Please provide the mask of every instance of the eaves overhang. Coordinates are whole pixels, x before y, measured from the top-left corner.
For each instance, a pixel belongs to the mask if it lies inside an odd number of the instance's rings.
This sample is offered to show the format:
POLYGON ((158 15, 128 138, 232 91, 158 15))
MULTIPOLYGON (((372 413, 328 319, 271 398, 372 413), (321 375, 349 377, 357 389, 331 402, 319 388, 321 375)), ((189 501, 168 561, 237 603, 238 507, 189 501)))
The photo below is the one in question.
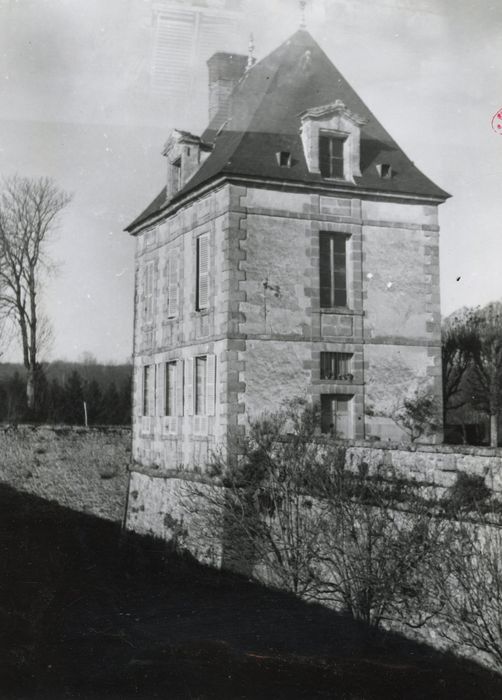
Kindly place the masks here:
POLYGON ((173 198, 158 210, 136 224, 130 225, 123 230, 134 236, 158 223, 201 196, 227 182, 231 184, 242 186, 252 186, 290 192, 303 192, 311 194, 317 193, 346 196, 354 196, 369 200, 376 199, 389 202, 440 205, 453 195, 447 193, 443 196, 401 192, 392 192, 359 187, 350 183, 346 185, 340 183, 325 185, 321 183, 307 183, 300 181, 296 181, 257 177, 246 175, 220 173, 203 185, 177 198, 173 198))

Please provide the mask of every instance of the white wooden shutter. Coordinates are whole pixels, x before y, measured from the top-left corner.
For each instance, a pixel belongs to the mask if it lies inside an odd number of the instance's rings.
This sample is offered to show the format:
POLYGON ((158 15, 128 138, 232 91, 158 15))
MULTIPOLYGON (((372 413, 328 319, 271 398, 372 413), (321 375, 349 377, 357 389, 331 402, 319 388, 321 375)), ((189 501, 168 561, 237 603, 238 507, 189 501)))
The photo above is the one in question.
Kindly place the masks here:
POLYGON ((162 289, 163 297, 163 310, 168 316, 169 304, 169 259, 167 259, 163 267, 163 275, 164 281, 162 289))
POLYGON ((183 416, 184 398, 184 360, 178 360, 176 370, 177 368, 176 395, 176 412, 178 416, 183 416))
POLYGON ((160 363, 156 365, 156 415, 161 416, 165 415, 165 363, 160 363))
POLYGON ((194 392, 193 388, 194 372, 195 358, 191 358, 185 362, 185 383, 186 411, 187 415, 194 415, 194 392))
POLYGON ((209 291, 209 238, 207 234, 204 234, 197 239, 197 267, 198 278, 197 299, 197 306, 198 310, 204 309, 208 307, 209 291))
POLYGON ((154 266, 153 262, 148 262, 145 268, 144 299, 144 316, 146 322, 150 322, 153 318, 154 284, 154 266))
POLYGON ((148 376, 148 414, 150 417, 155 415, 155 365, 149 365, 148 376))
POLYGON ((136 409, 137 407, 137 415, 142 416, 144 412, 144 368, 142 365, 137 368, 136 383, 137 395, 138 399, 136 409))
POLYGON ((206 399, 206 409, 207 415, 215 415, 215 398, 216 362, 216 356, 213 354, 208 354, 206 366, 207 368, 206 380, 207 384, 206 399))
POLYGON ((169 268, 168 271, 168 317, 172 318, 178 315, 178 257, 175 251, 172 251, 169 258, 168 263, 169 268))

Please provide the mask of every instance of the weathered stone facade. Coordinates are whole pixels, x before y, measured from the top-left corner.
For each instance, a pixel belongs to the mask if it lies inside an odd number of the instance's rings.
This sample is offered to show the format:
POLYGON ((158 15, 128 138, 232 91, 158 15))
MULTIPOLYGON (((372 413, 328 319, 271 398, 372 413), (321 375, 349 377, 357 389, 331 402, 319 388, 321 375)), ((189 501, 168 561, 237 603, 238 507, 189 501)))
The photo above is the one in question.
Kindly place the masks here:
POLYGON ((400 204, 297 192, 284 192, 226 184, 182 208, 138 236, 136 263, 137 285, 135 327, 134 459, 143 464, 154 464, 161 468, 194 465, 202 467, 218 444, 224 444, 229 433, 265 411, 277 410, 283 401, 304 395, 318 401, 321 393, 352 395, 353 438, 399 439, 403 436, 390 418, 375 414, 389 413, 395 404, 417 387, 430 389, 441 400, 440 365, 440 319, 438 281, 438 228, 435 207, 418 204, 400 204), (163 415, 163 369, 168 361, 189 362, 198 355, 214 355, 216 365, 214 414, 200 417, 189 414, 186 377, 183 397, 175 417, 163 415), (319 231, 343 232, 349 237, 348 262, 350 303, 347 309, 323 310, 319 301, 319 231), (209 305, 204 311, 195 311, 195 244, 201 234, 209 234, 209 305), (320 354, 329 351, 353 354, 351 380, 333 381, 320 378, 320 354), (177 312, 170 318, 166 315, 168 257, 175 255, 177 263, 177 312), (154 369, 155 408, 150 415, 143 415, 142 372, 146 363, 154 369), (142 283, 147 265, 154 265, 154 281, 151 318, 145 319, 145 291, 142 283))

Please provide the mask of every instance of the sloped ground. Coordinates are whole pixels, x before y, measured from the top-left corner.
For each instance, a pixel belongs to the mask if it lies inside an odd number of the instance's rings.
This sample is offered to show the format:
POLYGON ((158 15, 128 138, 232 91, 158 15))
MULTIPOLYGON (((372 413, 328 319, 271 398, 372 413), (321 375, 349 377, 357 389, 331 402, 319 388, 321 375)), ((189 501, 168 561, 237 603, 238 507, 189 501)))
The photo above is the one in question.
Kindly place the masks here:
POLYGON ((111 520, 122 519, 127 487, 127 467, 130 461, 131 429, 124 427, 107 427, 86 429, 81 427, 40 425, 24 425, 20 426, 0 426, 0 483, 8 484, 19 490, 53 500, 72 509, 93 514, 111 520))
POLYGON ((1 699, 15 698, 127 699, 131 698, 196 699, 258 699, 335 698, 339 700, 498 699, 502 697, 502 679, 473 664, 458 660, 395 636, 387 635, 368 640, 363 629, 344 617, 313 605, 306 605, 288 595, 263 588, 237 576, 211 570, 167 552, 164 543, 132 535, 122 540, 117 524, 72 511, 5 486, 0 486, 0 692, 1 699))

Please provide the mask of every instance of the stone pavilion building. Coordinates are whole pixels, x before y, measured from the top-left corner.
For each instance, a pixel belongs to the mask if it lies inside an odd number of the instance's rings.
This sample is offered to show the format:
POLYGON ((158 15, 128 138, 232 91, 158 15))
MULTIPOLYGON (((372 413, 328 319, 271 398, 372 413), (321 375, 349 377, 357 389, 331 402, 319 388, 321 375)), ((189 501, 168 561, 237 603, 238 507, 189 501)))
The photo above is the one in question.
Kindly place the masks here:
POLYGON ((258 63, 242 55, 216 53, 209 61, 209 125, 201 136, 175 129, 165 143, 166 180, 159 195, 127 229, 136 239, 136 273, 134 351, 133 454, 138 471, 155 468, 158 474, 181 467, 203 467, 216 447, 222 447, 255 416, 278 409, 285 400, 301 396, 321 404, 321 430, 347 440, 394 440, 406 437, 390 417, 405 397, 416 390, 431 392, 441 402, 438 206, 449 196, 417 169, 307 32, 302 29, 258 63))

